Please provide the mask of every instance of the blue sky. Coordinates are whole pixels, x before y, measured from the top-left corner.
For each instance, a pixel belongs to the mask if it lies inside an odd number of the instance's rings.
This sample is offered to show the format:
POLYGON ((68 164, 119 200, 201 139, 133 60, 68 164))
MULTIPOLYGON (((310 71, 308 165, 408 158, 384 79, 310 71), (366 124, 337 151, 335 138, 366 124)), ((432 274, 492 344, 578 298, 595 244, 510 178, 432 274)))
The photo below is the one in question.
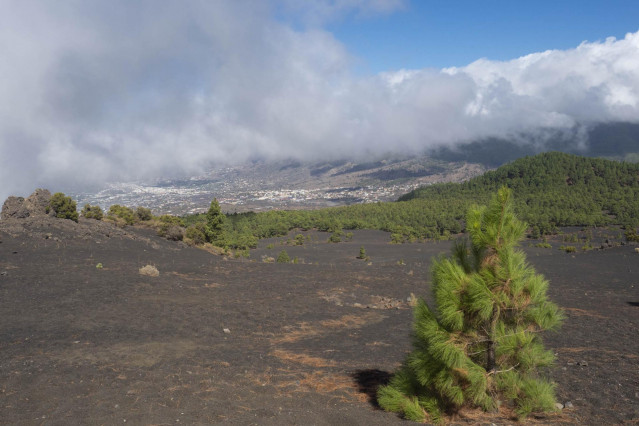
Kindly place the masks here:
POLYGON ((353 12, 328 24, 326 28, 347 47, 350 53, 358 57, 357 70, 361 73, 374 73, 401 69, 440 68, 452 66, 463 66, 483 57, 494 60, 510 60, 530 53, 553 49, 565 49, 575 47, 585 40, 592 42, 610 37, 623 38, 626 33, 639 31, 639 2, 626 0, 594 1, 590 0, 574 1, 559 0, 511 1, 478 0, 440 1, 412 0, 404 8, 388 14, 379 14, 366 16, 353 12))

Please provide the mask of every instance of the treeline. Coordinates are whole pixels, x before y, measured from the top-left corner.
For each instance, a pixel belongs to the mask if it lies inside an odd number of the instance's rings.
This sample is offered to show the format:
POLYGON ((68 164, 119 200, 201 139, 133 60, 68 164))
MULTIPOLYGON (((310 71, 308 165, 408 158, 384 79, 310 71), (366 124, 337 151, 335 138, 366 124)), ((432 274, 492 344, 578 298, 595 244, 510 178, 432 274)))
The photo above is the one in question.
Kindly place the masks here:
MULTIPOLYGON (((506 186, 513 190, 517 214, 530 224, 533 234, 552 234, 561 226, 598 226, 617 224, 633 227, 637 225, 639 217, 639 165, 552 152, 522 158, 463 183, 438 184, 424 187, 403 196, 397 202, 364 204, 310 211, 276 211, 227 215, 224 225, 225 240, 230 248, 241 249, 255 246, 258 239, 286 235, 290 229, 315 229, 334 233, 346 229, 376 229, 390 232, 394 243, 408 240, 445 238, 463 230, 465 213, 472 204, 486 204, 499 187, 506 186)), ((205 221, 204 214, 185 218, 186 225, 205 221)))

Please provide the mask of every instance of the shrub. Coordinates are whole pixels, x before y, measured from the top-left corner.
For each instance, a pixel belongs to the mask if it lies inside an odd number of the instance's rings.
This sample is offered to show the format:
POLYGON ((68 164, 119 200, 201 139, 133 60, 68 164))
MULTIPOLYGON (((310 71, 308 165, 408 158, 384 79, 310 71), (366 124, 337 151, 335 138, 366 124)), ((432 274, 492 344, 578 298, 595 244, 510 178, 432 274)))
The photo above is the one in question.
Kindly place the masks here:
POLYGON ((574 246, 565 246, 563 245, 559 247, 559 250, 562 250, 566 252, 567 253, 573 253, 577 251, 576 247, 574 246))
POLYGON ((157 268, 155 266, 151 265, 147 265, 139 269, 139 274, 148 276, 155 277, 159 276, 159 272, 157 268))
POLYGON ((182 227, 175 225, 171 225, 167 230, 165 234, 165 238, 168 240, 175 241, 182 241, 184 237, 184 230, 182 227))
POLYGON ((625 235, 626 241, 631 242, 639 242, 639 234, 637 234, 635 229, 634 228, 630 228, 626 230, 625 235))
POLYGON ((152 211, 148 208, 141 207, 137 207, 135 214, 138 220, 141 221, 148 221, 153 219, 152 211))
POLYGON ((126 225, 134 225, 137 221, 137 217, 132 209, 125 206, 120 205, 117 204, 110 206, 107 215, 110 219, 118 218, 122 219, 126 225))
POLYGON ((361 246, 359 250, 359 254, 358 259, 368 259, 368 257, 365 250, 364 246, 361 246))
POLYGON ((204 223, 197 223, 188 227, 185 232, 185 237, 190 240, 193 244, 197 245, 201 245, 206 242, 205 225, 204 223))
POLYGON ((85 218, 90 219, 101 220, 103 217, 103 212, 100 206, 98 205, 94 206, 88 205, 90 204, 85 204, 81 212, 81 215, 85 218))
MULTIPOLYGON (((157 225, 157 232, 158 236, 165 237, 168 239, 172 239, 177 235, 175 229, 173 230, 173 234, 172 238, 169 238, 168 234, 170 229, 175 228, 180 228, 184 225, 182 219, 176 216, 170 215, 163 215, 158 218, 159 225, 157 225)), ((182 239, 184 234, 182 230, 182 239)))
POLYGON ((331 235, 328 240, 328 242, 334 243, 338 243, 341 242, 341 238, 343 234, 344 233, 340 230, 338 230, 331 234, 331 235))
POLYGON ((391 233, 391 237, 390 235, 391 240, 391 244, 399 244, 404 243, 404 235, 403 235, 400 233, 391 233))
POLYGON ((533 226, 531 230, 530 237, 533 239, 539 239, 541 235, 540 229, 539 226, 535 225, 536 226, 533 226))
POLYGON ((180 226, 184 226, 184 222, 183 221, 180 217, 172 215, 165 214, 158 217, 159 222, 166 224, 180 226))
POLYGON ((289 263, 291 260, 288 254, 285 250, 282 250, 279 254, 277 258, 277 262, 280 263, 289 263))
POLYGON ((558 328, 563 317, 561 310, 546 298, 548 282, 528 265, 524 253, 514 248, 525 235, 526 225, 514 216, 510 190, 502 187, 487 207, 474 207, 466 214, 470 243, 460 242, 454 247, 452 257, 435 260, 432 270, 432 289, 435 308, 430 307, 421 298, 414 307, 413 350, 389 384, 378 391, 378 403, 386 410, 400 413, 410 420, 442 422, 444 413, 457 411, 464 405, 489 410, 496 409, 500 400, 511 403, 520 418, 534 411, 551 411, 555 409, 554 384, 540 377, 540 370, 553 364, 554 354, 543 347, 539 332, 558 328))
POLYGON ((51 198, 47 209, 47 213, 51 211, 55 212, 55 217, 63 219, 68 219, 73 221, 78 222, 78 215, 76 202, 69 197, 63 193, 59 192, 54 194, 51 198))
POLYGON ((296 246, 297 245, 303 245, 305 240, 305 237, 301 234, 297 234, 294 240, 296 246))

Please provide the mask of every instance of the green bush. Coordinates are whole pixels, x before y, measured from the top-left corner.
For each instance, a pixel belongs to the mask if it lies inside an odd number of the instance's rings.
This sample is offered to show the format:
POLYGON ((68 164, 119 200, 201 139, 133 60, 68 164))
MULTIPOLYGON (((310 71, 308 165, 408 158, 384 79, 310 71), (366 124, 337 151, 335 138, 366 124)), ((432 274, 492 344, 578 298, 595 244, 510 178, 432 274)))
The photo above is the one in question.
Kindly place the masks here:
POLYGON ((392 245, 393 244, 400 244, 404 243, 404 235, 400 233, 391 233, 391 237, 390 235, 392 245))
POLYGON ((100 206, 98 205, 94 206, 88 205, 90 204, 85 204, 81 212, 81 215, 85 218, 90 219, 101 220, 103 217, 103 212, 100 206))
POLYGON ((359 250, 359 254, 358 259, 368 259, 368 257, 365 250, 364 246, 361 246, 359 250))
POLYGON ((535 225, 531 228, 530 238, 535 239, 539 239, 541 235, 540 229, 539 226, 535 225))
POLYGON ((279 254, 277 258, 277 262, 280 263, 289 263, 291 260, 288 254, 285 250, 282 250, 279 254))
POLYGON ((342 241, 341 239, 343 232, 340 230, 338 230, 331 234, 331 235, 328 240, 328 242, 333 243, 338 243, 342 241))
POLYGON ((153 219, 152 211, 148 208, 142 207, 137 207, 135 214, 138 220, 141 221, 148 221, 153 219))
POLYGON ((69 197, 63 193, 59 192, 53 195, 50 200, 47 212, 52 211, 55 213, 55 217, 59 218, 72 220, 78 223, 78 215, 76 202, 69 197))
POLYGON ((132 209, 128 207, 115 204, 110 207, 107 214, 108 218, 113 219, 118 218, 123 220, 126 225, 133 225, 138 221, 137 217, 132 209))
POLYGON ((182 219, 176 216, 170 215, 163 215, 158 218, 159 224, 157 227, 157 234, 162 237, 173 240, 181 240, 183 237, 178 237, 178 233, 176 228, 182 229, 183 225, 182 219))
POLYGON ((639 235, 634 228, 628 228, 625 233, 625 237, 628 242, 639 242, 639 235))
POLYGON ((204 223, 198 223, 191 225, 186 229, 185 233, 185 237, 190 240, 193 244, 197 245, 201 245, 206 243, 206 231, 204 223))
POLYGON ((562 250, 566 252, 567 253, 573 253, 577 251, 576 247, 574 246, 565 246, 563 245, 559 247, 559 250, 562 250))

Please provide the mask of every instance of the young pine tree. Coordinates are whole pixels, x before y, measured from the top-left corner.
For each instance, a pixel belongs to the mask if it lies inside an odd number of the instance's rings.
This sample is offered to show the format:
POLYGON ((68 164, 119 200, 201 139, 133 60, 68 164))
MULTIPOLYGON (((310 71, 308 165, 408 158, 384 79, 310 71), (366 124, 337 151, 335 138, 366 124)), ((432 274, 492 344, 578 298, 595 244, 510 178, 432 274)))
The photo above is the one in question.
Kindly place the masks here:
POLYGON ((510 190, 502 187, 487 207, 473 207, 467 213, 467 228, 470 238, 470 247, 465 243, 457 244, 451 257, 435 261, 432 269, 433 281, 432 288, 436 309, 430 308, 423 299, 414 308, 413 350, 389 384, 378 391, 378 402, 385 410, 400 413, 411 420, 442 422, 443 413, 452 413, 464 406, 479 407, 485 410, 493 410, 503 403, 509 404, 521 418, 534 411, 550 411, 555 409, 554 384, 539 375, 540 368, 551 365, 554 359, 553 353, 543 348, 540 331, 558 329, 563 317, 562 311, 546 297, 548 282, 527 264, 524 253, 515 247, 524 235, 527 226, 514 216, 510 190))
POLYGON ((225 217, 216 198, 211 203, 208 211, 206 215, 207 222, 206 223, 206 237, 207 241, 217 246, 223 247, 225 244, 223 225, 225 217))

